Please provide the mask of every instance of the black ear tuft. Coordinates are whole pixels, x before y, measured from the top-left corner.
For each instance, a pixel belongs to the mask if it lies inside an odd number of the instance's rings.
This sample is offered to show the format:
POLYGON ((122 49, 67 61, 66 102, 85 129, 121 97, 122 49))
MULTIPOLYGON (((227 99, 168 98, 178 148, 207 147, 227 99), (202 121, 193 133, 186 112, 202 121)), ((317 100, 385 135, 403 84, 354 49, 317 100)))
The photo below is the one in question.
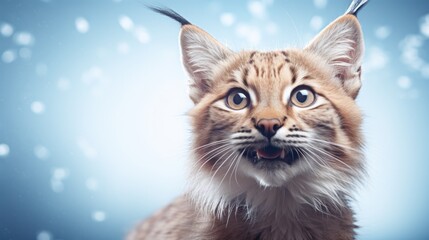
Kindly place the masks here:
POLYGON ((357 16, 358 13, 361 8, 366 4, 367 4, 368 0, 353 0, 346 12, 345 14, 351 14, 357 16))
POLYGON ((181 24, 182 26, 187 25, 191 25, 191 23, 179 14, 173 10, 169 8, 152 6, 145 6, 152 10, 156 12, 171 18, 175 20, 181 24))

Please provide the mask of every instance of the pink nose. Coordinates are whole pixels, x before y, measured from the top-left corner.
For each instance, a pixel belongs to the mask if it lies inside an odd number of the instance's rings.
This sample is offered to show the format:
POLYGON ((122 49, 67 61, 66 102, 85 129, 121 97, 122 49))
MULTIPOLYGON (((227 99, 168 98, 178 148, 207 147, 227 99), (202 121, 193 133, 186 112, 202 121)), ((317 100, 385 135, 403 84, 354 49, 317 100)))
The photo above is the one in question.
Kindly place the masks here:
POLYGON ((273 119, 261 119, 257 122, 256 127, 260 132, 263 135, 268 138, 270 138, 276 134, 277 130, 281 128, 281 124, 280 120, 276 118, 271 118, 273 119))

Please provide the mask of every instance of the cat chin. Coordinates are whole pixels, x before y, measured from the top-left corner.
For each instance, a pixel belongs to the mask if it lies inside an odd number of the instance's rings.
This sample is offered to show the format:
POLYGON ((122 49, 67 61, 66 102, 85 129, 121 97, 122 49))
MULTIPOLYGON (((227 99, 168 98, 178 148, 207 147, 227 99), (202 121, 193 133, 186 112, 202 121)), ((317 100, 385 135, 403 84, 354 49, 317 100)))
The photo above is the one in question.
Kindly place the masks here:
POLYGON ((258 183, 263 187, 281 187, 285 185, 286 183, 286 181, 279 179, 278 179, 271 177, 260 177, 256 176, 258 183))
POLYGON ((263 187, 282 187, 287 185, 293 177, 291 173, 283 170, 273 170, 269 171, 256 171, 253 175, 252 177, 255 178, 258 183, 263 187))
POLYGON ((252 164, 242 164, 242 172, 249 177, 254 179, 258 182, 260 186, 265 187, 280 187, 284 186, 292 179, 296 172, 290 166, 284 167, 280 167, 276 169, 271 168, 269 169, 257 167, 252 164))

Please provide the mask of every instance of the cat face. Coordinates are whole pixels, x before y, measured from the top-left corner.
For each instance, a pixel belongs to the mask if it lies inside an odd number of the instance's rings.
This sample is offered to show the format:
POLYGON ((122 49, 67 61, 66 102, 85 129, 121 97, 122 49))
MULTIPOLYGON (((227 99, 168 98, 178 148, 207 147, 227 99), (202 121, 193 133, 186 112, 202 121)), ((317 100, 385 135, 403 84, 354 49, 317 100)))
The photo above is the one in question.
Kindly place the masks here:
POLYGON ((354 16, 346 15, 338 19, 330 25, 304 49, 287 49, 282 51, 262 52, 245 51, 236 53, 226 48, 202 30, 192 25, 182 27, 181 42, 184 65, 191 77, 190 96, 196 105, 190 113, 193 125, 195 162, 196 171, 209 175, 220 183, 228 184, 231 179, 250 179, 265 187, 284 187, 313 189, 317 195, 317 184, 323 185, 319 189, 332 187, 331 182, 339 184, 339 188, 346 186, 348 181, 361 169, 360 151, 361 141, 360 132, 361 116, 354 100, 360 88, 360 63, 363 51, 363 44, 360 27, 354 16))

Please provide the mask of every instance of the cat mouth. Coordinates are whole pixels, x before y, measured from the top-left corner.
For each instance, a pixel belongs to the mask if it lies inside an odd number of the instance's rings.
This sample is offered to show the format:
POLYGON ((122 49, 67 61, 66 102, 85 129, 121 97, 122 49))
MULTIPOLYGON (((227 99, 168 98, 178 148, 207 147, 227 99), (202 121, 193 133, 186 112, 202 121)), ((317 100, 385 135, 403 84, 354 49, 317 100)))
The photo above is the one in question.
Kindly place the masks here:
POLYGON ((298 148, 293 147, 281 148, 270 145, 268 145, 262 148, 257 148, 246 150, 243 155, 245 156, 255 164, 262 162, 270 162, 279 161, 284 162, 290 165, 292 165, 300 156, 298 148))

